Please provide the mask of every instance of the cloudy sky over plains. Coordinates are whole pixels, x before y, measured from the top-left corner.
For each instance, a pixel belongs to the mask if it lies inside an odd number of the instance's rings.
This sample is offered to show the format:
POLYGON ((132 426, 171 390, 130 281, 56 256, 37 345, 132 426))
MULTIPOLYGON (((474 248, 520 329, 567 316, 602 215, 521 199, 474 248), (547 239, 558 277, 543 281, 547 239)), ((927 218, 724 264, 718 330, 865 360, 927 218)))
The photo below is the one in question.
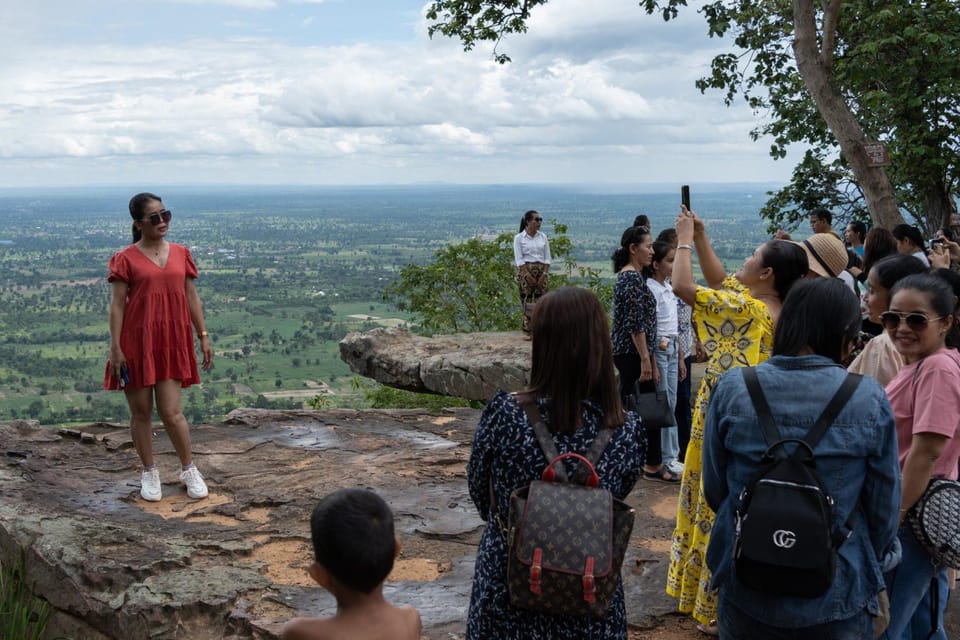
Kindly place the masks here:
POLYGON ((643 12, 635 0, 554 0, 534 10, 527 35, 510 37, 500 48, 514 59, 507 66, 493 63, 488 46, 464 53, 458 41, 426 37, 425 0, 4 0, 0 32, 0 187, 44 185, 207 183, 270 184, 508 183, 512 182, 605 183, 786 181, 793 163, 768 158, 769 141, 752 142, 747 133, 758 122, 746 106, 724 107, 720 92, 699 93, 692 83, 707 72, 710 59, 730 43, 707 38, 704 19, 692 9, 670 24, 643 12))

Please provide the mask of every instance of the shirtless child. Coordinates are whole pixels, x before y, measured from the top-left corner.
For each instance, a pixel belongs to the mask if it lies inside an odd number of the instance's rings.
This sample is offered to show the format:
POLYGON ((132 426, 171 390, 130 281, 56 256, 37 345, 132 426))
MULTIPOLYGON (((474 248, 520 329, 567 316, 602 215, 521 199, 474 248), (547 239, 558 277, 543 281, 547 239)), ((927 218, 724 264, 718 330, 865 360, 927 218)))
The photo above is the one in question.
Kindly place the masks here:
POLYGON ((382 591, 384 581, 392 569, 399 547, 394 531, 393 514, 384 500, 371 491, 360 489, 341 489, 323 498, 313 511, 311 518, 311 532, 316 561, 308 569, 312 578, 337 598, 337 613, 330 618, 295 618, 287 623, 282 634, 283 640, 418 640, 422 631, 418 611, 410 606, 396 608, 384 599, 382 591))

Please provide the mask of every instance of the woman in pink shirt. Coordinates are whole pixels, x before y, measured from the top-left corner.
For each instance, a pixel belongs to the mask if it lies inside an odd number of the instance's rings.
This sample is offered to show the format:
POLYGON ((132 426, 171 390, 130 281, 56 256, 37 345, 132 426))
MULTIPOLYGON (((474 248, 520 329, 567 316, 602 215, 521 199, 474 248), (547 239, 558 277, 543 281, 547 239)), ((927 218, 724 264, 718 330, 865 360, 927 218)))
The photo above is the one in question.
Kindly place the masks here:
MULTIPOLYGON (((880 315, 882 324, 906 364, 886 388, 896 422, 902 481, 900 519, 902 524, 907 513, 919 501, 932 478, 957 479, 960 454, 960 438, 956 437, 960 414, 960 353, 946 347, 945 340, 954 319, 954 292, 943 279, 930 275, 909 275, 893 287, 889 310, 880 315)), ((941 621, 947 597, 946 567, 936 565, 917 540, 909 525, 902 525, 898 536, 903 548, 901 564, 884 575, 890 602, 890 624, 883 638, 923 637, 946 639, 941 621), (931 599, 936 616, 931 616, 931 599)))

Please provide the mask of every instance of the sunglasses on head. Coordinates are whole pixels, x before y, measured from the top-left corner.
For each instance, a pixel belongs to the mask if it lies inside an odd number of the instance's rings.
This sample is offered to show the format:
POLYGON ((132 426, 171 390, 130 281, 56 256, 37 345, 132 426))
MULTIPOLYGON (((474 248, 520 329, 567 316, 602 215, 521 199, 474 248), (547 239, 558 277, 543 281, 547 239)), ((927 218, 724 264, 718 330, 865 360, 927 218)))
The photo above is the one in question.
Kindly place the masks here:
POLYGON ((141 221, 146 221, 155 226, 161 224, 161 222, 166 223, 172 219, 172 211, 165 209, 160 212, 154 213, 148 216, 144 216, 141 221))
MULTIPOLYGON (((901 321, 905 321, 909 329, 917 331, 925 329, 928 325, 931 318, 924 314, 916 312, 912 313, 903 313, 891 311, 886 311, 880 315, 881 322, 885 329, 893 331, 897 329, 900 325, 901 321)), ((937 320, 945 316, 940 316, 932 319, 937 320)))

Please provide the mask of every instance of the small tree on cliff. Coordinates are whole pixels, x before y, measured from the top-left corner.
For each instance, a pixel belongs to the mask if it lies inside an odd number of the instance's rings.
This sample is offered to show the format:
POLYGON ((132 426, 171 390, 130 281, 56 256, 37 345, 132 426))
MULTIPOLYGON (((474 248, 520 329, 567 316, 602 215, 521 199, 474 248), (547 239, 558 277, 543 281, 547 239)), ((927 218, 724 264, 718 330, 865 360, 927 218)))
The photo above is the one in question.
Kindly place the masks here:
MULTIPOLYGON (((396 303, 401 310, 413 312, 424 330, 431 333, 447 333, 520 330, 520 306, 513 259, 513 234, 506 233, 493 240, 473 238, 461 243, 449 245, 436 251, 431 262, 424 265, 409 264, 402 268, 398 279, 385 290, 385 298, 396 303)), ((612 298, 612 288, 602 283, 597 270, 577 266, 572 257, 573 247, 564 224, 553 222, 553 234, 548 234, 553 262, 549 276, 549 288, 571 284, 578 284, 592 289, 608 307, 612 298)))
MULTIPOLYGON (((805 143, 809 149, 795 170, 791 184, 773 196, 761 214, 774 226, 798 221, 814 203, 840 209, 841 217, 865 217, 867 209, 875 223, 890 227, 902 221, 901 207, 928 231, 945 223, 956 210, 954 195, 960 175, 960 146, 957 133, 960 122, 960 10, 954 0, 707 0, 699 10, 706 19, 711 37, 733 33, 735 50, 713 58, 710 75, 696 83, 702 92, 709 88, 725 90, 728 105, 739 92, 755 111, 770 114, 751 134, 754 139, 772 135, 771 156, 782 159, 790 143, 805 143), (887 170, 872 165, 864 145, 870 140, 887 143, 892 164, 887 170)), ((504 34, 526 32, 530 10, 549 0, 435 0, 426 13, 433 22, 428 33, 459 37, 468 51, 481 41, 499 42, 504 34)), ((688 4, 687 0, 640 0, 641 7, 670 21, 688 4)), ((510 61, 508 56, 494 51, 498 62, 510 61)))

